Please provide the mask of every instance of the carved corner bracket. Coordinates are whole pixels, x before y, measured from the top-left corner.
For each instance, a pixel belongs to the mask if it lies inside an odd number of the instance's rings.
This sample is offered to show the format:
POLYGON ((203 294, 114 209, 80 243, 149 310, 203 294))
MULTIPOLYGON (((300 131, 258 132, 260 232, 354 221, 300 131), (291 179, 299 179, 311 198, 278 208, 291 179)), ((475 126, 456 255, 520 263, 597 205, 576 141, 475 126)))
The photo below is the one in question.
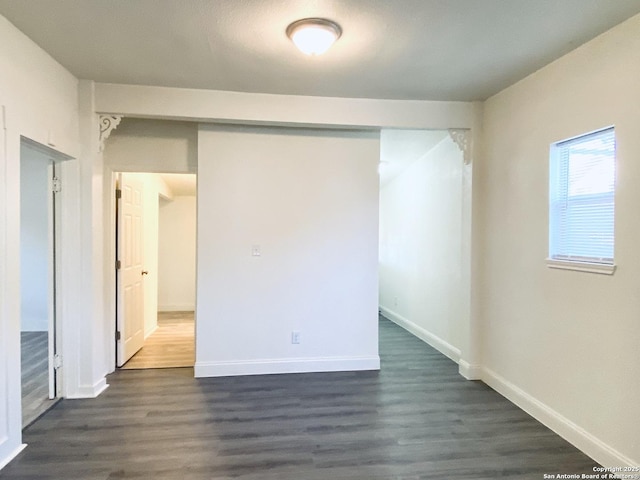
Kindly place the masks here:
POLYGON ((104 152, 105 142, 109 137, 111 133, 120 123, 123 117, 122 115, 100 115, 99 118, 100 129, 99 138, 99 152, 104 152))
POLYGON ((471 133, 469 129, 449 129, 448 131, 451 138, 458 147, 463 154, 464 165, 470 165, 472 160, 471 155, 471 133))

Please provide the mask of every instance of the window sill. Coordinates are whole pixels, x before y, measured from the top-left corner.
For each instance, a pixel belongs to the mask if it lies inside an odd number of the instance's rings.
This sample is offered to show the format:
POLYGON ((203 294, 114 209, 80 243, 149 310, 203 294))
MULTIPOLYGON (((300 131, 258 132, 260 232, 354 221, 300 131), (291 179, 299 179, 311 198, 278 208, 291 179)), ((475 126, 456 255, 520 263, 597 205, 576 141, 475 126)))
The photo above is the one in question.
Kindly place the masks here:
POLYGON ((612 265, 577 261, 559 260, 547 258, 546 263, 549 268, 578 271, 608 275, 613 275, 616 269, 616 265, 612 265))

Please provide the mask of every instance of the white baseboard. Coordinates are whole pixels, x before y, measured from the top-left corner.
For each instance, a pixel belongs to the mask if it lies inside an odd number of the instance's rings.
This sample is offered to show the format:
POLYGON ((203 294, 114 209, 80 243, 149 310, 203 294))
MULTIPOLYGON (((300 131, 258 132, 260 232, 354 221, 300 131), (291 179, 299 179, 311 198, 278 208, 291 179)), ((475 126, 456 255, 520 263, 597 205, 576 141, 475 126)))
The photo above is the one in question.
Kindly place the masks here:
POLYGON ((188 303, 186 304, 172 304, 164 305, 158 304, 158 312, 167 312, 190 311, 195 311, 195 303, 188 303))
POLYGON ((96 398, 110 386, 106 382, 106 378, 103 378, 91 386, 81 386, 75 391, 69 395, 64 398, 71 399, 79 399, 96 398))
POLYGON ((459 363, 461 355, 461 351, 444 340, 393 311, 385 307, 380 306, 379 309, 384 316, 411 333, 442 353, 455 362, 459 363))
POLYGON ((145 331, 144 338, 145 340, 151 335, 158 329, 158 325, 156 324, 150 331, 146 332, 145 331))
POLYGON ((7 455, 6 457, 0 459, 0 471, 14 459, 18 454, 22 452, 27 445, 28 444, 21 444, 7 455))
POLYGON ((459 365, 459 374, 468 380, 482 380, 483 370, 482 365, 472 364, 460 358, 459 365))
POLYGON ((460 351, 448 343, 386 307, 380 307, 381 313, 392 321, 424 341, 445 355, 459 364, 459 373, 468 380, 481 380, 534 418, 605 467, 635 467, 640 465, 640 460, 632 460, 608 445, 562 415, 491 370, 480 365, 471 364, 460 358, 460 351))
POLYGON ((597 462, 606 467, 635 467, 640 465, 640 461, 631 459, 620 453, 554 410, 491 370, 483 367, 482 381, 556 433, 597 462))
POLYGON ((196 362, 194 369, 196 378, 207 377, 277 374, 345 371, 380 370, 380 360, 378 355, 362 357, 331 357, 309 358, 273 359, 249 361, 209 362, 196 362))

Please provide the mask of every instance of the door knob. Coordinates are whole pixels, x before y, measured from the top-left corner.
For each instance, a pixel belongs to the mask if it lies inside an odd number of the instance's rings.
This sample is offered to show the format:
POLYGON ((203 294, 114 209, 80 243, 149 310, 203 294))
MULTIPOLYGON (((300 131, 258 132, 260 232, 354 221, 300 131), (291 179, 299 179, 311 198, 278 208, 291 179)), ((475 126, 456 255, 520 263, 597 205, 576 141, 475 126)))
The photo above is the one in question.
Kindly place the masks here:
POLYGON ((147 275, 149 272, 148 271, 144 271, 144 270, 140 273, 143 275, 147 275))

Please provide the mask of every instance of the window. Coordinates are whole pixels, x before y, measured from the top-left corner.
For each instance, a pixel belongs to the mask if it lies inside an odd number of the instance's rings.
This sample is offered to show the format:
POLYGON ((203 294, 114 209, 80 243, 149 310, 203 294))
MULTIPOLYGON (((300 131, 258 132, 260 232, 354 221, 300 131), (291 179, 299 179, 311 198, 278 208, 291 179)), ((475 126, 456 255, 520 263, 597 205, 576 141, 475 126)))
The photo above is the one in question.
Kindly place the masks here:
POLYGON ((550 200, 549 267, 576 269, 603 273, 613 273, 614 241, 615 152, 615 136, 613 127, 551 145, 550 165, 550 200))

